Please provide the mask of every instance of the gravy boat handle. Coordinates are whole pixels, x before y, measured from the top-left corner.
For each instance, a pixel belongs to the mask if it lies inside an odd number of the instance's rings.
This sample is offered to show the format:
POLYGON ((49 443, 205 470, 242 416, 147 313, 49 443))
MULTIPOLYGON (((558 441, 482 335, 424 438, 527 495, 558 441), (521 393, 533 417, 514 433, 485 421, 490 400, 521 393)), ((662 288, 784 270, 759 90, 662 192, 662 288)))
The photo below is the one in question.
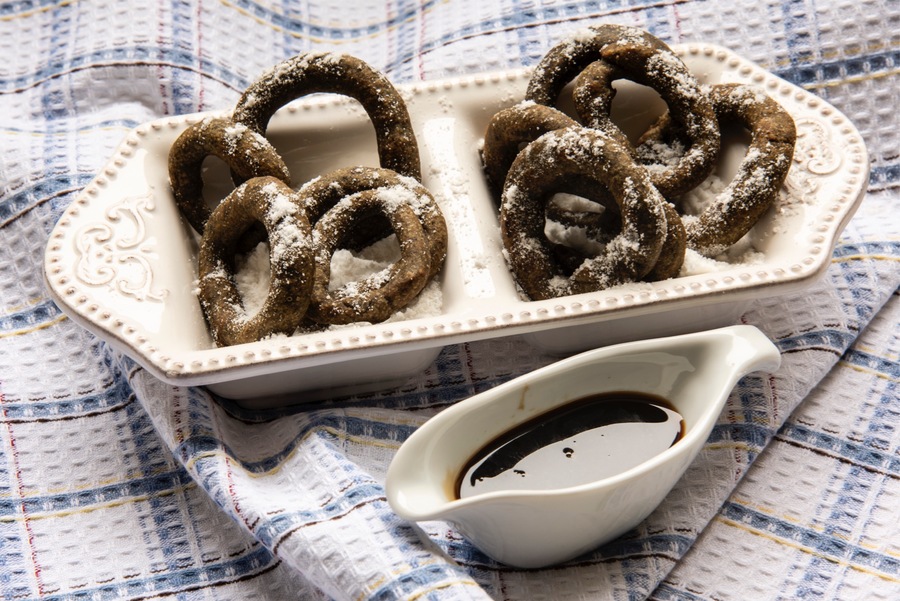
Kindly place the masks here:
POLYGON ((742 377, 752 372, 759 371, 770 373, 777 371, 781 363, 781 354, 777 347, 756 327, 748 325, 736 325, 708 332, 713 335, 719 332, 734 335, 736 343, 733 368, 736 374, 735 383, 742 377))

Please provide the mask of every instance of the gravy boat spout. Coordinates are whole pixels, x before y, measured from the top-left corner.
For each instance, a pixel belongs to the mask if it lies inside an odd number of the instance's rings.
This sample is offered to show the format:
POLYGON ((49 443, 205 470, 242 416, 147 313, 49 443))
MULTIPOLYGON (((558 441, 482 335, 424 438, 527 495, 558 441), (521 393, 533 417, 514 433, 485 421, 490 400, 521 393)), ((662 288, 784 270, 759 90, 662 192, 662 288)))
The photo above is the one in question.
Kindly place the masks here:
MULTIPOLYGON (((470 542, 497 561, 514 566, 529 568, 546 566, 573 558, 623 534, 648 516, 676 483, 706 441, 733 387, 742 376, 754 371, 775 371, 781 363, 778 349, 755 327, 740 325, 680 336, 627 343, 588 351, 537 370, 462 401, 436 415, 410 436, 393 458, 386 477, 387 500, 397 515, 412 521, 445 520, 453 523, 470 542), (586 482, 559 488, 524 488, 493 490, 461 497, 457 489, 463 472, 474 456, 502 436, 519 427, 544 420, 577 400, 600 394, 625 392, 662 397, 682 418, 680 439, 666 449, 623 471, 586 482)), ((604 457, 589 457, 588 464, 602 463, 604 457)), ((558 470, 566 470, 565 461, 560 460, 558 470)))

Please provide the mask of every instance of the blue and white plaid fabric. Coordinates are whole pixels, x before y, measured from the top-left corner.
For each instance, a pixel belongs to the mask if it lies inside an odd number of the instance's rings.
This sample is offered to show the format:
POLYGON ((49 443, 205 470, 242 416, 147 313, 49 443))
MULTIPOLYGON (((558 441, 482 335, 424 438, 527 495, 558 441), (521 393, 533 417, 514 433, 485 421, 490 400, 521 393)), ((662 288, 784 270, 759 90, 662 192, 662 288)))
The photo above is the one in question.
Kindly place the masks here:
POLYGON ((900 4, 892 0, 639 1, 473 0, 368 1, 138 0, 106 1, 19 0, 0 4, 0 284, 0 595, 5 599, 348 599, 572 599, 900 599, 900 224, 900 195, 900 4), (447 347, 432 366, 402 389, 290 411, 251 412, 212 399, 204 390, 167 387, 67 319, 47 297, 40 268, 49 231, 73 197, 96 175, 129 129, 159 116, 226 108, 263 69, 304 49, 339 50, 361 57, 398 83, 534 64, 553 44, 574 30, 599 21, 640 25, 669 42, 702 41, 723 45, 839 107, 862 132, 872 160, 868 196, 840 239, 824 279, 802 295, 758 301, 741 319, 759 327, 780 346, 784 366, 772 376, 751 375, 739 383, 701 455, 659 509, 633 532, 568 564, 544 570, 512 570, 481 555, 444 522, 413 525, 394 516, 383 497, 384 472, 397 446, 424 420, 449 404, 552 361, 515 337, 447 347))

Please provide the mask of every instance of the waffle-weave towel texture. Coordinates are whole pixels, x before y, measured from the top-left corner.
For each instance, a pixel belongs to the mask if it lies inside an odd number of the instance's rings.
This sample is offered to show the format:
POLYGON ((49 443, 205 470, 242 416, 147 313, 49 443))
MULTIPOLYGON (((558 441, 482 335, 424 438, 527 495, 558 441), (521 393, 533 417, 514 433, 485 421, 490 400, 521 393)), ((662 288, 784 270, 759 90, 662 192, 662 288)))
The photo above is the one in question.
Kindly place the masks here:
POLYGON ((900 4, 889 0, 579 1, 529 0, 363 1, 144 0, 98 1, 25 0, 0 3, 0 299, 0 596, 4 599, 347 599, 554 599, 900 599, 900 307, 896 293, 900 279, 900 127, 900 4), (293 411, 252 412, 212 399, 205 390, 168 387, 61 314, 44 289, 41 266, 49 232, 71 201, 101 169, 130 128, 162 116, 231 108, 243 89, 269 66, 307 49, 355 54, 398 83, 534 65, 553 44, 587 25, 605 22, 637 25, 672 43, 705 42, 724 46, 835 105, 860 129, 872 161, 867 197, 843 233, 824 277, 803 294, 759 300, 740 319, 765 331, 783 353, 783 365, 773 376, 751 375, 740 382, 701 454, 659 509, 626 536, 563 565, 541 570, 517 570, 495 563, 471 546, 446 522, 411 524, 392 514, 382 489, 387 465, 401 442, 424 420, 447 405, 552 361, 516 337, 446 347, 427 370, 399 389, 293 411))

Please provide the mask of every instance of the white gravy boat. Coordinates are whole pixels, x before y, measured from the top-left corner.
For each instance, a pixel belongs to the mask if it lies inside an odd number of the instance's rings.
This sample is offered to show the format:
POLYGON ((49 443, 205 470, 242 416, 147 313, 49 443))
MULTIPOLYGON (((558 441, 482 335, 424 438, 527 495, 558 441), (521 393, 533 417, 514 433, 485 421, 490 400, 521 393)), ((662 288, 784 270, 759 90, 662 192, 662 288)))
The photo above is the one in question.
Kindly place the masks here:
POLYGON ((540 567, 568 560, 613 539, 634 527, 656 508, 691 463, 707 439, 733 387, 742 376, 753 371, 776 371, 780 365, 780 353, 756 327, 740 325, 692 334, 633 342, 592 350, 541 368, 453 405, 429 420, 405 441, 390 464, 385 483, 388 503, 399 516, 412 521, 445 520, 453 523, 470 542, 497 561, 517 567, 540 567), (647 393, 667 399, 684 420, 684 436, 666 450, 621 473, 584 484, 553 490, 505 490, 478 494, 462 499, 456 495, 457 478, 474 454, 511 428, 574 400, 599 393, 620 391, 647 393))

